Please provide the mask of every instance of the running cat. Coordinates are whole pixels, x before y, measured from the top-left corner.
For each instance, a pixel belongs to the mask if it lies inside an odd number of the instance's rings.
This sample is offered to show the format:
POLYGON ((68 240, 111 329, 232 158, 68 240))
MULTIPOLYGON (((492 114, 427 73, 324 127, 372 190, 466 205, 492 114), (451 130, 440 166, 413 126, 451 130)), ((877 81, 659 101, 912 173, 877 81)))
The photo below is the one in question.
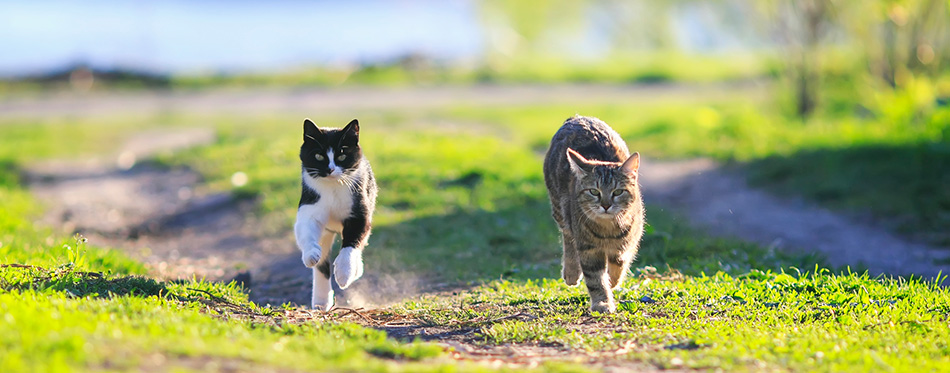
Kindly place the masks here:
POLYGON ((329 128, 319 129, 310 119, 305 119, 303 127, 304 133, 300 154, 302 165, 302 193, 299 203, 294 231, 298 247, 301 251, 304 265, 313 269, 312 307, 328 311, 333 305, 333 291, 330 281, 331 276, 330 257, 331 249, 337 234, 342 234, 342 249, 333 264, 332 274, 341 289, 345 289, 363 274, 362 252, 368 240, 378 189, 368 160, 363 156, 359 143, 359 123, 355 118, 342 129, 329 128))
POLYGON ((638 181, 639 154, 634 152, 631 156, 623 138, 605 123, 597 118, 575 116, 566 120, 553 137, 543 165, 544 178, 552 205, 552 214, 560 229, 563 242, 562 277, 569 286, 578 285, 582 273, 589 293, 592 311, 613 313, 616 309, 612 290, 621 284, 637 253, 644 226, 644 209, 638 181))

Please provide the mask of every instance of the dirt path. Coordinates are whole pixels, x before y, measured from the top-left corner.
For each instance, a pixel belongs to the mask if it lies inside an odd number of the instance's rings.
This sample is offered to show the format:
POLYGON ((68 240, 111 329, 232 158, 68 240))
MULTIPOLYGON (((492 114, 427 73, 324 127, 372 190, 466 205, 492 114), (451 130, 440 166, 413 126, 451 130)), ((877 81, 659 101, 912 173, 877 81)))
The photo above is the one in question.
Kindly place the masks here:
POLYGON ((99 159, 47 162, 31 165, 27 172, 27 178, 35 195, 47 205, 46 223, 59 227, 66 233, 81 233, 96 245, 119 248, 149 265, 156 276, 169 279, 199 277, 214 280, 225 280, 236 277, 245 281, 261 267, 251 271, 248 263, 266 263, 262 268, 269 268, 273 254, 282 253, 279 242, 263 239, 252 234, 245 217, 253 207, 251 201, 239 201, 230 195, 210 193, 202 190, 200 176, 194 171, 184 168, 169 169, 138 161, 162 151, 169 151, 207 143, 214 139, 214 133, 206 128, 170 132, 150 132, 134 136, 116 153, 99 159))
POLYGON ((676 162, 652 162, 647 159, 642 164, 642 179, 646 201, 668 206, 688 217, 692 223, 705 227, 710 234, 735 237, 765 245, 793 251, 816 251, 824 255, 833 266, 867 269, 872 275, 885 274, 906 276, 911 274, 933 278, 941 272, 950 274, 950 265, 937 265, 934 260, 943 261, 950 257, 950 250, 907 241, 880 228, 854 223, 847 218, 804 202, 780 199, 758 190, 749 189, 741 175, 724 170, 712 161, 701 159, 676 162))

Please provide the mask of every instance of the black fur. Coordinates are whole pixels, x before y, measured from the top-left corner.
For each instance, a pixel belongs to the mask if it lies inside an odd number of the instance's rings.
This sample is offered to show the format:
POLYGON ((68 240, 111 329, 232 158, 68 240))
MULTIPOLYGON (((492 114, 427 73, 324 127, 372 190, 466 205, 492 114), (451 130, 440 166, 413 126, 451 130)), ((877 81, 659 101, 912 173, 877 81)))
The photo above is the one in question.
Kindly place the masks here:
MULTIPOLYGON (((360 247, 368 237, 372 227, 372 223, 368 218, 371 214, 365 200, 361 199, 354 200, 351 212, 350 217, 343 222, 342 243, 342 247, 360 247)), ((373 175, 369 174, 369 183, 375 187, 375 181, 373 175)))
MULTIPOLYGON (((327 177, 332 171, 329 167, 330 160, 326 156, 328 150, 332 148, 335 158, 334 163, 343 169, 344 174, 350 174, 365 168, 363 175, 353 179, 351 188, 353 203, 349 217, 343 221, 342 247, 362 248, 366 244, 372 228, 371 219, 375 206, 377 187, 373 173, 362 153, 359 143, 359 122, 355 119, 341 129, 321 129, 308 119, 304 121, 304 141, 301 146, 300 155, 303 170, 312 177, 317 178, 327 177), (340 159, 339 155, 345 155, 345 159, 340 159), (317 159, 319 154, 323 159, 317 159)), ((321 197, 317 192, 302 182, 302 192, 298 207, 317 203, 321 197)))
POLYGON ((342 154, 346 156, 342 161, 338 157, 334 162, 345 170, 351 170, 358 167, 363 158, 358 142, 359 138, 359 122, 355 119, 342 129, 332 129, 324 130, 318 129, 313 122, 308 119, 304 123, 304 141, 301 146, 300 157, 304 170, 313 177, 325 177, 333 170, 329 170, 329 161, 326 156, 328 150, 332 149, 337 157, 342 154), (316 159, 319 154, 324 159, 316 159))
POLYGON ((301 206, 309 204, 315 204, 320 200, 320 195, 316 193, 313 189, 309 188, 303 181, 301 181, 302 185, 302 192, 300 200, 298 204, 298 208, 301 206))
POLYGON ((317 265, 317 269, 326 277, 324 278, 330 278, 331 274, 331 269, 330 260, 325 260, 327 261, 323 261, 317 265))

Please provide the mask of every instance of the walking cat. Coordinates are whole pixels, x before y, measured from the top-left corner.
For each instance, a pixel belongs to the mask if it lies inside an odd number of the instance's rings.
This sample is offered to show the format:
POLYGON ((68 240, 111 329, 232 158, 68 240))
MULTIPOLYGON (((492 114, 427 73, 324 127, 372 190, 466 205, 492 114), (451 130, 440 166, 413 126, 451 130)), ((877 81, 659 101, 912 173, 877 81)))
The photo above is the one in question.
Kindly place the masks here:
POLYGON ((363 155, 359 143, 359 124, 356 118, 342 129, 320 129, 311 120, 306 119, 303 126, 304 134, 300 154, 302 165, 302 193, 300 198, 294 231, 298 247, 301 251, 304 265, 313 269, 313 282, 311 306, 328 311, 333 305, 333 290, 330 283, 331 271, 329 258, 336 235, 341 233, 342 249, 334 262, 332 272, 339 287, 344 290, 363 274, 362 252, 368 240, 378 189, 369 163, 363 155))
POLYGON ((614 312, 616 307, 611 290, 621 284, 630 265, 636 256, 644 225, 644 208, 638 183, 639 153, 631 154, 620 136, 604 122, 592 117, 575 116, 566 120, 553 137, 543 165, 544 178, 552 205, 552 214, 560 229, 563 242, 562 277, 569 286, 576 286, 583 274, 590 298, 590 310, 600 312, 614 312))

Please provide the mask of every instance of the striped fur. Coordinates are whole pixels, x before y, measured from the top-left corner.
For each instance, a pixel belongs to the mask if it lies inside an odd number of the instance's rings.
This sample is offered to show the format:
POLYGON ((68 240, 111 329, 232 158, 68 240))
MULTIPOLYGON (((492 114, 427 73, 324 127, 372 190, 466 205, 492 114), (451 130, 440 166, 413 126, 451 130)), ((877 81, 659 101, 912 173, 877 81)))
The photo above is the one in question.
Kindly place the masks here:
POLYGON ((590 298, 592 311, 613 312, 616 308, 611 290, 620 285, 636 255, 644 224, 644 209, 638 181, 639 153, 630 154, 623 139, 604 122, 592 117, 575 116, 566 120, 553 137, 544 162, 544 176, 552 206, 552 214, 561 231, 563 243, 562 275, 567 285, 576 286, 583 274, 590 298))

